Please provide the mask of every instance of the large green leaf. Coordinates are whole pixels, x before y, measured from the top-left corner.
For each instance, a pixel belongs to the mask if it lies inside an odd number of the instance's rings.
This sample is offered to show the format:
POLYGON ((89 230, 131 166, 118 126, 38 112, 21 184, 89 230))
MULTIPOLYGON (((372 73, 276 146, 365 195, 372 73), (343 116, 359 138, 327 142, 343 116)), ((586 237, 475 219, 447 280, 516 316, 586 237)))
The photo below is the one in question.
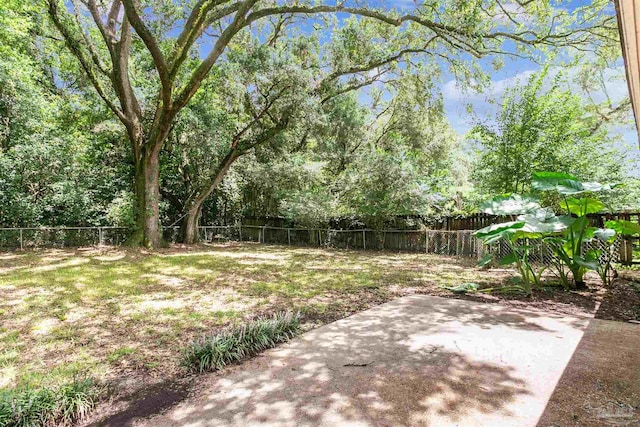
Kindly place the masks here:
POLYGON ((550 234, 559 233, 565 230, 568 226, 574 222, 572 218, 565 216, 556 217, 551 210, 543 209, 533 214, 521 215, 517 219, 524 222, 525 226, 518 232, 524 237, 535 238, 540 237, 544 234, 550 234), (525 233, 531 234, 527 236, 525 233))
POLYGON ((595 182, 582 182, 575 177, 569 174, 550 172, 539 172, 533 174, 532 186, 535 190, 542 191, 555 191, 562 195, 568 196, 572 196, 588 192, 595 192, 608 191, 620 184, 603 184, 595 182))
POLYGON ((583 182, 582 185, 585 191, 594 192, 603 192, 612 190, 614 188, 618 187, 622 185, 621 183, 605 184, 603 184, 595 182, 583 182))
POLYGON ((524 227, 525 223, 521 221, 512 221, 498 224, 493 224, 489 226, 476 231, 474 235, 480 239, 484 240, 487 244, 486 239, 494 237, 503 237, 504 233, 515 232, 515 231, 524 227))
POLYGON ((572 175, 563 173, 553 172, 537 172, 533 174, 532 185, 535 190, 542 191, 556 191, 559 185, 576 185, 571 183, 579 183, 579 179, 572 175))
POLYGON ((582 198, 570 198, 566 200, 566 205, 570 213, 579 216, 583 216, 588 214, 600 212, 602 210, 606 208, 605 204, 598 200, 591 198, 586 197, 582 198))
POLYGON ((608 228, 599 228, 593 232, 593 237, 594 237, 603 242, 608 242, 613 241, 616 235, 616 231, 614 229, 608 228))
POLYGON ((594 271, 599 269, 600 265, 597 260, 598 259, 594 259, 590 256, 583 257, 579 256, 575 256, 574 259, 575 263, 580 266, 590 270, 594 270, 594 271))
POLYGON ((458 293, 463 294, 469 292, 477 292, 480 288, 478 284, 474 283, 462 283, 462 284, 455 286, 441 286, 442 289, 445 289, 450 291, 454 293, 458 293))
POLYGON ((612 220, 605 223, 605 227, 615 230, 618 234, 623 235, 633 235, 640 234, 640 224, 624 220, 612 220))
POLYGON ((589 219, 585 216, 575 218, 573 222, 569 225, 568 230, 568 234, 573 234, 575 239, 579 238, 581 234, 584 240, 593 237, 594 233, 597 228, 593 227, 589 227, 589 219))
POLYGON ((499 261, 499 265, 508 265, 516 263, 519 259, 518 255, 517 254, 512 252, 501 259, 499 261))
POLYGON ((498 196, 481 204, 480 208, 482 212, 494 215, 517 215, 531 213, 541 208, 538 199, 530 197, 524 197, 517 194, 507 195, 498 196))
POLYGON ((556 183, 566 180, 578 180, 578 178, 570 174, 560 172, 543 171, 539 172, 535 172, 533 175, 533 182, 543 182, 556 183))

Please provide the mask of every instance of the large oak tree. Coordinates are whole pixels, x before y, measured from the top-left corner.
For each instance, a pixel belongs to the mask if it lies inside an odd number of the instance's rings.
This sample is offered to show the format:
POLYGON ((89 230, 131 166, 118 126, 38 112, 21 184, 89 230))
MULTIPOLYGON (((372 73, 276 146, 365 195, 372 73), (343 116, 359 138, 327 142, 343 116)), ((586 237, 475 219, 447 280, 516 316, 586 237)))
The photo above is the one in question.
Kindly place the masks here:
POLYGON ((580 51, 597 51, 602 43, 608 43, 617 37, 615 18, 608 1, 596 0, 591 6, 568 13, 565 9, 552 7, 547 0, 469 0, 427 1, 407 13, 386 7, 376 8, 364 1, 240 0, 46 0, 49 16, 98 94, 125 127, 135 163, 135 191, 137 200, 139 241, 147 247, 155 247, 162 241, 159 220, 159 191, 160 153, 180 113, 191 101, 215 65, 224 60, 227 47, 237 37, 270 24, 276 34, 280 22, 295 21, 302 27, 316 25, 318 30, 339 24, 346 14, 377 25, 376 43, 381 47, 371 54, 361 54, 356 43, 352 51, 330 65, 337 77, 351 73, 365 73, 408 56, 437 58, 462 80, 478 81, 479 60, 489 55, 532 55, 549 48, 570 46, 580 51), (154 69, 154 75, 136 76, 137 63, 150 56, 154 69))

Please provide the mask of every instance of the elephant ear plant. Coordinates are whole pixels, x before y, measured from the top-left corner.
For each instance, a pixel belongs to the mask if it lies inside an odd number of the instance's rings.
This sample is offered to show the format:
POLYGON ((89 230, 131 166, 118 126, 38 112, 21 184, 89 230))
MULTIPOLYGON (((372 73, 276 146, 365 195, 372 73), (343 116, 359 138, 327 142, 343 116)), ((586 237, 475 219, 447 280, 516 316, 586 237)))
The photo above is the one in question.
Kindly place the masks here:
POLYGON ((606 244, 612 242, 615 237, 615 231, 610 229, 600 229, 591 226, 587 215, 600 212, 606 207, 603 202, 591 196, 597 193, 610 191, 615 185, 592 182, 583 182, 569 174, 550 172, 540 172, 533 175, 532 185, 535 190, 552 193, 560 198, 559 207, 565 211, 563 222, 568 226, 561 235, 548 236, 544 238, 544 242, 550 245, 556 257, 553 263, 555 270, 563 285, 567 288, 586 288, 584 276, 588 270, 598 271, 601 276, 607 277, 611 262, 603 269, 599 259, 602 254, 602 250, 596 249, 587 250, 585 244, 596 238, 606 244), (572 273, 570 278, 568 272, 572 273))
MULTIPOLYGON (((623 234, 634 230, 625 230, 621 221, 609 221, 606 228, 591 227, 587 215, 602 211, 606 206, 592 195, 611 190, 614 185, 591 182, 582 182, 572 175, 550 172, 540 172, 533 175, 533 189, 543 193, 548 192, 560 199, 560 207, 564 211, 562 215, 557 215, 549 208, 542 207, 539 198, 531 196, 510 195, 497 197, 486 202, 481 207, 483 212, 499 216, 511 217, 511 221, 486 227, 476 232, 476 236, 488 245, 503 241, 510 247, 510 253, 497 261, 502 265, 514 264, 520 275, 520 289, 529 295, 533 286, 540 286, 542 273, 547 269, 544 265, 533 266, 530 257, 533 242, 547 245, 553 252, 551 265, 558 277, 566 288, 585 287, 584 276, 588 270, 597 271, 606 285, 612 272, 613 246, 617 234, 623 234), (608 249, 586 249, 585 244, 595 239, 601 242, 600 246, 608 249)), ((481 262, 487 264, 493 255, 484 258, 481 262)))
POLYGON ((613 267, 616 253, 616 242, 619 235, 624 239, 617 244, 624 244, 626 237, 640 235, 640 224, 623 220, 612 220, 605 223, 605 228, 596 229, 593 233, 594 239, 598 239, 600 242, 601 249, 592 249, 587 252, 588 258, 597 259, 597 271, 604 285, 606 286, 610 285, 612 280, 617 274, 613 267))
MULTIPOLYGON (((511 252, 497 261, 501 265, 514 265, 519 273, 518 283, 502 290, 513 291, 520 291, 530 296, 533 287, 541 285, 541 277, 546 268, 545 266, 535 266, 531 263, 530 256, 532 247, 531 240, 538 240, 547 235, 559 233, 567 227, 564 218, 556 216, 550 209, 542 207, 537 199, 514 194, 507 196, 499 196, 484 203, 481 207, 484 213, 501 216, 510 216, 514 219, 508 222, 492 225, 479 230, 474 234, 486 244, 490 245, 501 241, 506 243, 511 252)), ((481 260, 481 264, 486 264, 493 259, 494 253, 490 254, 481 260)))

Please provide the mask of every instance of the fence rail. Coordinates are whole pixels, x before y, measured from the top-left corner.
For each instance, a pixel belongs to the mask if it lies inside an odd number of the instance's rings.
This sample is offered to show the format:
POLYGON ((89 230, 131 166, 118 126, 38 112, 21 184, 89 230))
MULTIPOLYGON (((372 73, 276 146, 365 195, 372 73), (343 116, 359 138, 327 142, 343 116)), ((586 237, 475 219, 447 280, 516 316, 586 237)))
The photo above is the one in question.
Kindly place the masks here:
MULTIPOLYGON (((435 230, 375 230, 371 229, 347 230, 300 228, 291 228, 245 225, 199 227, 199 236, 201 241, 232 240, 298 246, 311 246, 350 249, 388 250, 434 253, 445 255, 475 257, 482 251, 482 243, 474 237, 471 230, 459 231, 435 230)), ((0 249, 57 248, 102 245, 117 246, 123 244, 131 234, 131 229, 120 227, 31 227, 27 228, 0 228, 0 249)), ((163 229, 163 238, 170 242, 177 242, 180 236, 180 227, 167 227, 163 229)))
MULTIPOLYGON (((283 245, 348 249, 383 250, 412 252, 474 258, 479 258, 489 251, 504 256, 511 250, 505 245, 498 244, 487 247, 473 235, 474 230, 375 230, 371 229, 349 230, 275 227, 239 224, 230 226, 199 226, 199 238, 204 242, 231 240, 283 245)), ((0 228, 0 249, 58 248, 88 246, 118 246, 123 244, 131 234, 131 230, 123 227, 33 227, 29 228, 0 228)), ((637 252, 639 240, 629 241, 618 241, 615 246, 614 258, 623 262, 632 262, 633 254, 637 252)), ((531 253, 532 261, 548 264, 552 262, 554 255, 549 247, 539 242, 533 242, 531 253)), ((180 234, 180 227, 167 227, 163 229, 163 239, 174 243, 178 241, 180 234)), ((586 249, 599 248, 595 241, 588 244, 586 249)))

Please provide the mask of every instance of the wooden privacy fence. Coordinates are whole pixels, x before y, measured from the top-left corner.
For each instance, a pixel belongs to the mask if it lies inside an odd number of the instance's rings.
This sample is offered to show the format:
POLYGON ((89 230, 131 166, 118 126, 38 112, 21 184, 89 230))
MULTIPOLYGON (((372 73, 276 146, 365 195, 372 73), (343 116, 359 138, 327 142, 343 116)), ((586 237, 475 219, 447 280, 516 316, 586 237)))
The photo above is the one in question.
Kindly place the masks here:
MULTIPOLYGON (((237 224, 230 226, 199 226, 200 239, 204 242, 212 242, 221 240, 244 241, 268 244, 346 249, 383 250, 424 253, 463 257, 479 258, 490 251, 499 256, 506 256, 511 250, 505 243, 486 246, 473 235, 474 230, 374 230, 370 229, 350 230, 275 227, 237 224)), ((0 228, 0 249, 57 248, 102 245, 118 246, 123 244, 131 234, 131 229, 120 227, 63 227, 51 228, 0 228)), ((626 264, 632 264, 634 255, 640 251, 640 238, 618 239, 614 247, 614 259, 626 264)), ((530 258, 534 262, 549 264, 555 259, 551 248, 539 241, 522 242, 532 246, 530 258)), ((170 242, 177 242, 180 236, 180 227, 165 227, 163 231, 164 239, 170 242)), ((587 243, 585 249, 605 249, 605 246, 596 241, 587 243)))
MULTIPOLYGON (((446 217, 434 224, 432 228, 436 229, 451 230, 477 230, 494 224, 514 220, 509 216, 501 216, 482 213, 476 213, 467 216, 453 217, 446 217)), ((592 226, 599 227, 603 227, 607 220, 624 220, 634 222, 640 224, 640 212, 626 212, 607 213, 595 213, 587 215, 592 226)))

